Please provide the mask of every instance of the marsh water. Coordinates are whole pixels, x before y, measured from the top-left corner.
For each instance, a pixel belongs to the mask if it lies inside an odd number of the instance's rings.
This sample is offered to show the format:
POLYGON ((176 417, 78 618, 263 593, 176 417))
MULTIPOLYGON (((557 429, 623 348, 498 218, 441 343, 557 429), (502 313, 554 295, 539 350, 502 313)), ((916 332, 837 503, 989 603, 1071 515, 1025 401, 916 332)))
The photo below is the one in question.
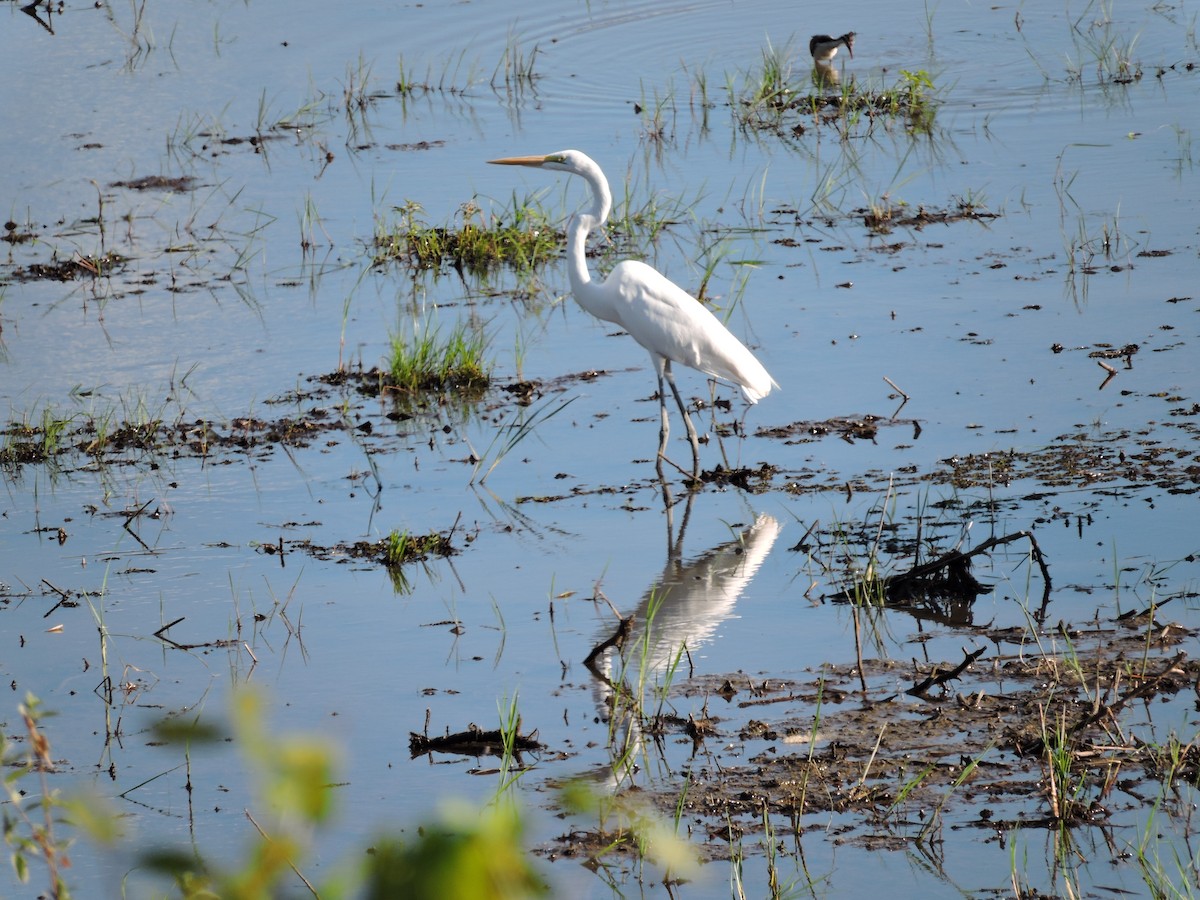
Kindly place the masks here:
MULTIPOLYGON (((29 11, 7 4, 0 39, 9 74, 0 168, 5 227, 0 283, 0 403, 8 446, 65 422, 63 441, 48 460, 6 463, 0 515, 0 670, 11 687, 4 734, 20 742, 18 704, 31 692, 52 712, 53 788, 108 797, 132 840, 115 850, 77 843, 68 877, 93 896, 151 890, 135 870, 138 848, 168 845, 234 861, 248 837, 254 784, 238 747, 164 748, 149 729, 165 717, 227 723, 232 691, 251 684, 267 699, 272 732, 320 735, 338 750, 337 825, 316 839, 306 874, 317 882, 384 832, 408 834, 453 797, 482 805, 497 791, 494 759, 448 754, 409 756, 409 735, 494 727, 511 700, 543 746, 515 788, 538 859, 563 856, 562 835, 596 826, 561 818, 556 787, 574 778, 613 781, 605 686, 582 662, 624 616, 661 597, 646 665, 678 718, 721 712, 715 735, 648 742, 623 788, 678 793, 683 772, 733 770, 766 751, 808 754, 746 732, 748 713, 715 698, 725 678, 803 683, 867 657, 877 685, 909 686, 920 663, 957 660, 1004 630, 1021 630, 1047 655, 1065 651, 1071 629, 1164 602, 1189 651, 1197 625, 1200 195, 1194 145, 1200 96, 1195 8, 1185 3, 898 4, 867 1, 811 9, 766 2, 619 3, 67 2, 29 11), (689 492, 677 476, 667 498, 653 474, 659 415, 652 366, 641 347, 573 305, 559 260, 525 275, 500 266, 485 276, 375 263, 374 234, 410 216, 443 227, 533 201, 561 221, 584 201, 583 185, 561 174, 487 166, 489 158, 573 147, 594 156, 612 181, 618 216, 661 226, 622 236, 640 256, 710 302, 781 386, 749 411, 732 388, 678 370, 682 392, 702 405, 704 468, 741 472, 689 492), (843 592, 871 565, 906 569, 918 543, 931 555, 1020 532, 1034 533, 1054 582, 1042 617, 1043 575, 1019 540, 975 559, 975 577, 993 590, 946 617, 882 610, 864 638, 843 592), (481 399, 433 395, 397 406, 332 375, 383 366, 393 337, 462 325, 487 334, 493 386, 481 399), (783 61, 793 93, 922 85, 925 113, 747 115, 767 60, 783 61), (448 536, 456 552, 391 570, 347 550, 395 531, 448 536), (855 54, 835 57, 836 84, 814 82, 807 36, 856 30, 855 54), (177 436, 90 453, 82 430, 167 422, 177 436), (267 425, 302 422, 305 436, 269 437, 267 425), (530 382, 527 405, 503 388, 530 382)), ((958 829, 979 810, 950 800, 936 852, 864 839, 882 830, 905 836, 920 814, 884 824, 817 812, 787 833, 789 878, 799 894, 864 897, 885 880, 897 896, 994 895, 1022 886, 1048 893, 1148 892, 1138 850, 1177 860, 1181 891, 1196 891, 1186 783, 1173 811, 1150 794, 1122 795, 1105 826, 1080 825, 1066 854, 1050 828, 958 829)), ((767 840, 722 838, 695 812, 684 829, 709 860, 675 890, 687 896, 768 893, 767 840)), ((538 865, 563 896, 666 892, 650 862, 584 866, 572 855, 538 865)), ((1146 740, 1195 737, 1197 710, 1189 694, 1127 710, 1122 726, 1146 740)), ((908 696, 897 717, 926 715, 931 701, 908 696)), ((689 457, 677 420, 670 455, 689 457)))

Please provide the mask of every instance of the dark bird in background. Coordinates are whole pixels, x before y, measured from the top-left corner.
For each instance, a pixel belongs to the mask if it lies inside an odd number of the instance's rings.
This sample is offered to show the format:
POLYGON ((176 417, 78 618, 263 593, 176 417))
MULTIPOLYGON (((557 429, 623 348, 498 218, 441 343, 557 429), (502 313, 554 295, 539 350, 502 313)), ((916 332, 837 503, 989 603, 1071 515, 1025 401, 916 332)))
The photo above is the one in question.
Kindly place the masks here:
POLYGON ((844 45, 853 59, 853 44, 856 36, 856 32, 849 32, 835 38, 829 35, 815 35, 810 39, 809 48, 814 61, 821 63, 829 63, 837 53, 839 46, 844 45))

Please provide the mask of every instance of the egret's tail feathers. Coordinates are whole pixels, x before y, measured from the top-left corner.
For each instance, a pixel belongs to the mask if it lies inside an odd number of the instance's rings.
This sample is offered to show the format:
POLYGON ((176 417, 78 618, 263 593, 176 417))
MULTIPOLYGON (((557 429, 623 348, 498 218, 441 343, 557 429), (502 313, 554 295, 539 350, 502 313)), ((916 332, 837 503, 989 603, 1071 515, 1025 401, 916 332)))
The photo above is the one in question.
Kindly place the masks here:
POLYGON ((755 403, 769 395, 772 389, 779 389, 779 385, 760 364, 758 372, 754 373, 754 377, 738 380, 744 395, 751 404, 755 403))

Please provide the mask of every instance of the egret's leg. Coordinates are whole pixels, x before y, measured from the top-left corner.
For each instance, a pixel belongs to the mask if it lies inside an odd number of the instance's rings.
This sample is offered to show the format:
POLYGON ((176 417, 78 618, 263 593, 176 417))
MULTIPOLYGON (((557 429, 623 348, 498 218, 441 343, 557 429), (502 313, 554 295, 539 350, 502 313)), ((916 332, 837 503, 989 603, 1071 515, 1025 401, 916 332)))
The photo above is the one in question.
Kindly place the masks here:
MULTIPOLYGON (((699 479, 701 471, 698 439, 696 431, 673 377, 670 360, 664 360, 663 371, 672 391, 679 409, 684 420, 692 450, 693 460, 693 470, 692 474, 694 479, 699 479)), ((666 421, 666 412, 664 404, 663 412, 664 422, 666 421)), ((661 396, 661 377, 660 379, 660 400, 661 396)))
POLYGON ((665 393, 663 381, 664 369, 663 361, 657 361, 658 390, 660 401, 660 442, 656 459, 656 470, 660 480, 663 481, 663 466, 669 434, 669 418, 665 398, 665 393))

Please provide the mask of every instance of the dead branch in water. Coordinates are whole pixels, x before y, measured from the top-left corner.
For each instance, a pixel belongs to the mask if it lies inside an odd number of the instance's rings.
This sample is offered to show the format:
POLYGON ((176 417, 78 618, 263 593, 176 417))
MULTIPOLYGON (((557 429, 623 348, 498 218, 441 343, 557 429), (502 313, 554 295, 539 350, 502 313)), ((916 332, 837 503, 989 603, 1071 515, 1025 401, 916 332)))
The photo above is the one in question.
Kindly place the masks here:
POLYGON ((616 647, 618 652, 622 652, 625 641, 629 638, 636 615, 623 617, 612 602, 601 592, 597 588, 596 593, 598 598, 605 600, 614 614, 618 619, 618 625, 614 633, 608 638, 596 645, 584 660, 584 665, 595 677, 613 687, 611 680, 600 670, 596 663, 597 658, 612 647, 616 647))
MULTIPOLYGON (((506 742, 504 733, 500 729, 486 730, 481 729, 472 723, 466 730, 452 734, 448 732, 442 736, 431 737, 410 731, 410 755, 414 757, 437 752, 476 756, 493 755, 500 756, 505 753, 506 742)), ((537 731, 524 735, 520 734, 518 721, 518 733, 512 737, 511 749, 513 753, 540 750, 543 745, 536 739, 537 731)))
POLYGON ((951 594, 973 600, 976 595, 990 592, 991 588, 979 583, 970 572, 970 559, 996 547, 1024 539, 1028 540, 1032 558, 1037 564, 1043 579, 1042 605, 1034 617, 1039 622, 1043 620, 1049 603, 1052 584, 1045 558, 1033 534, 1028 531, 1020 531, 1008 535, 989 538, 967 552, 955 549, 930 562, 915 566, 907 572, 886 578, 883 583, 889 599, 928 593, 951 594))

